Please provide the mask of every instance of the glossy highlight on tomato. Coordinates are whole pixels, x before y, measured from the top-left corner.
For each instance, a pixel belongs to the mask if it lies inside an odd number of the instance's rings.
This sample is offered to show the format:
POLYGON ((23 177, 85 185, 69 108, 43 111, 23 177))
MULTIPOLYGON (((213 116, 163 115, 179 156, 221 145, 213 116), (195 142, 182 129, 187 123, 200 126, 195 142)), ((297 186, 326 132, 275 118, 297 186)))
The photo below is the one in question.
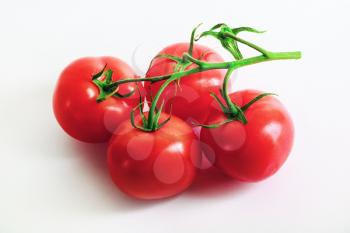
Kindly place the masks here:
MULTIPOLYGON (((168 113, 171 112, 185 121, 192 121, 201 122, 205 119, 207 106, 211 103, 212 99, 210 95, 211 92, 218 94, 226 72, 216 69, 193 74, 192 75, 184 76, 179 83, 173 83, 167 87, 160 97, 160 104, 164 99, 165 103, 164 111, 168 113)), ((170 74, 174 72, 176 62, 167 58, 155 58, 146 74, 146 77, 150 77, 170 74)), ((209 62, 223 62, 221 56, 212 49, 203 45, 195 44, 193 50, 193 56, 194 58, 209 62)), ((164 54, 182 57, 183 54, 189 50, 189 43, 179 43, 168 46, 158 53, 160 54, 164 54)), ((157 92, 164 81, 153 83, 145 82, 145 89, 149 100, 156 95, 157 92)), ((197 67, 193 64, 186 68, 186 70, 197 67)))
MULTIPOLYGON (((126 78, 136 78, 134 71, 124 62, 118 58, 110 57, 85 57, 77 60, 68 65, 61 74, 55 88, 53 100, 53 108, 55 116, 61 127, 71 136, 81 141, 93 143, 108 141, 116 127, 123 121, 129 119, 131 108, 138 104, 138 95, 135 94, 128 98, 123 99, 119 99, 115 97, 111 97, 100 103, 96 101, 99 94, 98 87, 92 81, 92 76, 102 70, 105 65, 114 72, 112 78, 114 81, 126 78)), ((135 89, 135 83, 128 83, 121 86, 119 92, 122 94, 126 94, 135 89)))
MULTIPOLYGON (((157 131, 147 132, 134 128, 128 120, 121 124, 116 131, 109 144, 107 156, 109 170, 114 183, 124 192, 133 197, 140 199, 158 199, 173 196, 183 191, 192 184, 196 173, 196 165, 200 159, 200 146, 190 126, 177 117, 173 116, 170 121, 157 131)), ((160 121, 163 121, 169 116, 166 114, 162 114, 160 121)), ((137 124, 141 124, 140 118, 136 118, 137 124)))
MULTIPOLYGON (((264 179, 274 174, 283 164, 286 160, 292 148, 294 133, 293 123, 289 114, 280 101, 271 95, 263 98, 251 105, 245 113, 248 123, 245 125, 238 121, 234 121, 223 125, 218 128, 202 128, 200 135, 201 142, 209 146, 210 150, 204 153, 210 154, 210 158, 215 157, 215 165, 230 176, 238 180, 252 182, 264 179)), ((245 90, 232 93, 229 98, 240 107, 246 104, 262 92, 253 90, 245 90)), ((217 103, 214 101, 210 108, 210 112, 206 121, 208 124, 220 122, 226 118, 220 109, 217 103)))

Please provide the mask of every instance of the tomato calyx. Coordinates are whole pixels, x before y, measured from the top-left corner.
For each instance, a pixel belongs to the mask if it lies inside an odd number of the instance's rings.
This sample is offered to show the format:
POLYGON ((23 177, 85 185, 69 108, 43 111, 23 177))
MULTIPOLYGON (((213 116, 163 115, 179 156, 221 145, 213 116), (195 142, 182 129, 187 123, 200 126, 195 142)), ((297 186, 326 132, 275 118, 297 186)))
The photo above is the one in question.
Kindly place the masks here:
POLYGON ((193 123, 193 124, 206 128, 217 128, 227 123, 229 123, 233 121, 239 121, 244 125, 248 123, 244 113, 255 103, 263 98, 267 96, 275 95, 277 94, 271 93, 263 93, 257 96, 246 104, 244 106, 240 107, 238 105, 234 104, 235 108, 237 108, 237 113, 232 113, 228 107, 222 102, 216 94, 212 93, 210 94, 219 105, 222 111, 226 118, 226 119, 220 122, 214 123, 208 125, 204 124, 197 124, 193 123))
POLYGON ((134 107, 130 113, 130 117, 131 123, 133 127, 143 131, 149 132, 158 130, 167 123, 171 119, 171 115, 166 119, 163 122, 159 123, 160 116, 164 105, 164 100, 162 103, 159 109, 157 107, 155 110, 155 115, 150 117, 150 114, 148 114, 148 119, 147 117, 143 110, 145 102, 142 99, 142 97, 138 85, 137 87, 136 85, 139 96, 139 103, 135 108, 134 107), (138 110, 141 117, 142 122, 141 126, 136 124, 135 119, 135 111, 138 110))
POLYGON ((144 103, 141 103, 133 109, 132 110, 130 114, 131 123, 133 127, 143 131, 150 132, 158 130, 162 127, 168 122, 170 121, 171 117, 171 115, 165 120, 163 122, 159 123, 159 121, 163 106, 164 106, 164 101, 163 101, 159 109, 159 110, 156 111, 156 115, 155 116, 152 120, 153 124, 151 125, 148 124, 148 120, 143 110, 144 103), (139 110, 142 121, 142 125, 140 126, 135 123, 135 111, 138 110, 139 110))
POLYGON ((134 94, 135 90, 133 90, 129 93, 125 94, 118 93, 119 87, 119 85, 114 84, 112 80, 113 70, 109 69, 106 70, 107 64, 106 64, 101 71, 93 75, 92 76, 92 80, 94 84, 98 87, 99 91, 99 95, 96 100, 98 103, 103 101, 112 96, 119 98, 125 98, 129 97, 134 94))

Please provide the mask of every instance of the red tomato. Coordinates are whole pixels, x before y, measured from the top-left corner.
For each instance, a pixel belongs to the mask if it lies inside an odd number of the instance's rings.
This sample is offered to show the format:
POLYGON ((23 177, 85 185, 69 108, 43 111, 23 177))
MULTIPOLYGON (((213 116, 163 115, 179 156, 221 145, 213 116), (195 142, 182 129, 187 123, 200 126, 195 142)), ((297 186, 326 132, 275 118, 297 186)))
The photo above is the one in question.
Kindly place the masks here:
MULTIPOLYGON (((128 98, 124 99, 120 99, 112 97, 100 103, 95 102, 99 92, 98 88, 92 81, 92 75, 98 73, 107 63, 107 69, 113 69, 113 81, 118 80, 126 77, 131 78, 136 77, 135 73, 126 63, 119 59, 111 57, 85 57, 77 60, 67 66, 61 74, 57 83, 53 99, 53 109, 57 120, 63 129, 71 136, 81 141, 94 143, 107 141, 118 124, 126 119, 130 117, 130 109, 136 105, 138 100, 138 95, 135 94, 128 98)), ((120 85, 120 94, 127 94, 135 88, 135 83, 120 85)))
MULTIPOLYGON (((248 123, 245 125, 237 121, 228 123, 215 129, 202 128, 200 135, 201 142, 209 145, 209 149, 204 152, 212 158, 215 157, 215 165, 220 168, 228 175, 239 180, 252 182, 264 179, 274 174, 283 164, 287 158, 292 148, 294 132, 292 120, 284 107, 275 97, 267 96, 254 103, 245 113, 248 123)), ((254 90, 242 90, 234 93, 230 95, 231 100, 239 106, 243 106, 255 97, 262 93, 254 90)), ((220 111, 216 102, 210 106, 210 112, 206 123, 210 124, 219 122, 225 119, 224 115, 220 111)))
MULTIPOLYGON (((196 170, 195 166, 200 158, 200 146, 190 126, 174 115, 170 121, 157 131, 151 132, 145 132, 135 128, 131 125, 130 120, 124 121, 116 131, 110 142, 108 150, 108 165, 111 176, 115 184, 124 192, 133 197, 141 199, 157 199, 169 197, 177 194, 183 191, 190 186, 194 179, 196 170)), ((164 121, 167 115, 163 113, 159 121, 164 121)), ((141 124, 141 120, 137 116, 136 120, 137 124, 141 124)))
MULTIPOLYGON (((199 122, 203 122, 206 117, 206 111, 207 107, 212 101, 212 97, 210 96, 210 92, 214 92, 218 94, 219 87, 221 86, 225 75, 225 72, 221 70, 212 70, 198 73, 183 77, 180 82, 180 87, 177 87, 177 83, 170 84, 162 94, 159 103, 161 103, 163 98, 165 101, 165 112, 170 112, 170 103, 172 103, 172 113, 185 121, 192 120, 199 122)), ((156 58, 150 67, 146 75, 148 77, 164 75, 173 73, 176 62, 165 58, 156 58)), ((213 50, 207 47, 201 45, 195 44, 193 51, 193 57, 204 61, 213 62, 223 62, 223 59, 213 50)), ((178 43, 168 46, 158 53, 161 54, 167 54, 181 57, 183 53, 188 52, 189 47, 189 43, 178 43)), ((145 82, 145 87, 148 97, 155 95, 164 81, 155 83, 145 82)), ((195 67, 195 65, 191 65, 186 69, 191 69, 195 67)))

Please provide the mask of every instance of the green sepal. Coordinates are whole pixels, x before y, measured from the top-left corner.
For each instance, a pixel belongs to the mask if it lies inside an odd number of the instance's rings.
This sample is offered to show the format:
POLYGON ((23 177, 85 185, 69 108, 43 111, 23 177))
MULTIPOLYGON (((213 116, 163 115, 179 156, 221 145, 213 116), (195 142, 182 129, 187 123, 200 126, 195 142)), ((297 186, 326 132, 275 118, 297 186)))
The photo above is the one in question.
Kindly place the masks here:
POLYGON ((116 92, 112 95, 119 98, 127 98, 131 96, 135 93, 135 90, 130 91, 129 93, 125 94, 121 94, 117 92, 116 92))
POLYGON ((238 111, 237 116, 236 114, 235 119, 239 121, 243 124, 244 124, 244 125, 248 123, 248 122, 245 116, 244 112, 241 108, 234 104, 236 107, 238 111))
MULTIPOLYGON (((152 103, 153 101, 153 97, 151 91, 149 95, 150 101, 148 102, 152 103)), ((158 107, 156 106, 155 105, 155 110, 158 111, 158 107)))
POLYGON ((158 111, 157 111, 155 116, 153 120, 153 125, 155 129, 158 128, 158 122, 164 105, 164 100, 163 100, 158 111))
POLYGON ((158 128, 157 126, 155 130, 157 130, 164 126, 166 123, 170 121, 172 116, 170 115, 168 118, 158 125, 158 128))
MULTIPOLYGON (((267 96, 273 95, 277 95, 273 93, 264 93, 259 95, 242 107, 241 108, 238 106, 234 104, 238 111, 238 113, 237 115, 233 117, 229 117, 229 118, 221 122, 209 125, 199 124, 192 122, 193 125, 200 126, 206 128, 217 128, 227 123, 234 121, 240 121, 244 125, 248 123, 248 122, 245 116, 244 112, 251 106, 256 102, 263 98, 267 96)), ((216 99, 218 97, 213 93, 210 94, 216 99)), ((220 105, 222 104, 223 105, 221 101, 218 99, 217 101, 220 105)), ((226 112, 223 109, 224 113, 226 112)))
POLYGON ((94 80, 100 77, 101 77, 105 70, 107 66, 107 65, 106 63, 102 70, 97 73, 93 75, 92 76, 92 80, 94 80))
POLYGON ((170 104, 170 106, 169 117, 161 123, 158 123, 160 118, 160 115, 161 114, 164 103, 164 99, 163 101, 158 112, 157 111, 157 115, 159 114, 159 116, 157 116, 156 115, 157 120, 155 120, 155 124, 154 124, 155 126, 153 130, 158 130, 162 127, 168 122, 169 122, 172 116, 172 104, 170 104))
POLYGON ((203 37, 210 36, 215 37, 213 38, 219 39, 219 35, 218 32, 210 31, 204 31, 206 32, 202 32, 199 36, 199 37, 194 40, 197 41, 203 37))
POLYGON ((122 94, 118 93, 118 90, 119 86, 112 83, 112 80, 113 72, 111 69, 105 70, 106 65, 101 71, 94 75, 93 76, 93 83, 98 87, 99 91, 99 95, 97 98, 97 102, 101 102, 112 96, 119 98, 127 98, 133 95, 135 91, 135 90, 132 91, 126 94, 122 94), (105 78, 101 80, 99 78, 104 75, 106 77, 105 78))
POLYGON ((226 50, 230 52, 233 57, 237 60, 239 60, 243 58, 243 57, 238 47, 238 45, 236 41, 231 38, 225 38, 220 40, 222 45, 226 50))
POLYGON ((135 124, 135 113, 136 109, 140 108, 140 105, 141 107, 143 103, 139 103, 135 108, 134 107, 130 113, 130 120, 133 127, 140 130, 149 132, 153 130, 147 128, 143 126, 139 126, 135 124))
POLYGON ((256 102, 265 97, 268 96, 274 95, 277 96, 277 94, 271 93, 265 93, 261 94, 256 97, 250 101, 240 109, 244 112, 252 105, 256 102))
POLYGON ((106 71, 105 72, 106 64, 103 69, 99 72, 97 74, 93 75, 92 80, 94 84, 98 87, 99 91, 99 95, 96 100, 99 103, 116 94, 117 90, 118 90, 118 86, 107 87, 110 83, 111 85, 113 72, 110 68, 106 71), (105 79, 104 80, 100 80, 97 78, 99 78, 104 75, 105 75, 105 79))
POLYGON ((238 47, 238 46, 237 42, 233 39, 228 37, 224 37, 224 33, 230 32, 228 33, 234 33, 231 28, 226 25, 221 23, 216 25, 209 30, 202 33, 197 40, 198 40, 203 37, 207 36, 211 36, 219 40, 222 46, 231 53, 232 56, 237 60, 239 60, 243 58, 243 57, 238 47), (217 29, 221 29, 220 30, 219 32, 214 31, 217 29))
POLYGON ((224 23, 220 23, 215 25, 209 30, 212 31, 213 31, 224 26, 228 26, 224 23))
POLYGON ((219 105, 221 108, 221 109, 225 114, 229 112, 229 110, 223 103, 219 98, 214 92, 211 92, 210 94, 219 105))
POLYGON ((107 85, 111 83, 112 82, 112 78, 113 72, 111 69, 108 69, 105 73, 105 84, 107 84, 107 85))
POLYGON ((271 52, 267 51, 259 46, 256 45, 239 37, 235 34, 231 32, 224 32, 223 35, 223 37, 231 38, 235 41, 239 41, 240 43, 244 44, 253 49, 261 53, 268 58, 270 57, 271 52))
POLYGON ((231 122, 235 120, 234 118, 229 118, 221 122, 213 124, 208 125, 196 123, 192 122, 192 125, 196 126, 200 126, 204 128, 217 128, 227 123, 231 122))
POLYGON ((105 88, 106 84, 103 82, 97 79, 94 79, 93 82, 98 88, 99 90, 99 95, 96 100, 99 103, 114 95, 115 94, 118 87, 114 87, 114 88, 115 89, 106 91, 105 88))
POLYGON ((160 54, 156 56, 155 55, 154 59, 159 58, 164 58, 169 59, 173 61, 178 62, 178 63, 182 61, 183 60, 179 57, 173 55, 165 54, 160 54))
POLYGON ((226 25, 224 25, 220 28, 219 37, 220 35, 220 40, 224 48, 230 52, 236 60, 239 60, 243 58, 238 46, 237 41, 231 38, 227 37, 224 36, 224 33, 234 33, 232 29, 226 25))
POLYGON ((138 106, 140 114, 142 121, 143 128, 144 127, 148 126, 147 125, 147 120, 144 114, 143 109, 143 102, 142 97, 138 84, 136 84, 136 88, 138 92, 139 96, 139 104, 138 106))

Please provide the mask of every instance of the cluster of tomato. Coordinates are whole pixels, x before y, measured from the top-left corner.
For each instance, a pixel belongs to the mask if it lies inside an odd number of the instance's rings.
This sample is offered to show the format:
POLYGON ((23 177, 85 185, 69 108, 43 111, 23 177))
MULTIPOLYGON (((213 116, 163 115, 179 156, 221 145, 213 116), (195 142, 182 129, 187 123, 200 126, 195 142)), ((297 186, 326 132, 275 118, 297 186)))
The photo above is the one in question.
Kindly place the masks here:
MULTIPOLYGON (((99 74, 101 81, 110 78, 109 82, 115 82, 126 78, 131 79, 139 78, 129 66, 121 60, 113 57, 88 57, 76 60, 64 69, 59 79, 54 93, 53 106, 55 115, 62 128, 71 136, 81 141, 92 143, 108 142, 108 167, 114 183, 123 191, 131 196, 142 199, 158 199, 175 195, 183 191, 191 185, 198 169, 205 170, 211 166, 215 166, 234 179, 250 182, 262 180, 272 175, 280 168, 287 158, 293 143, 293 126, 291 118, 279 100, 272 96, 266 96, 252 105, 248 104, 262 92, 254 90, 244 90, 231 93, 229 97, 234 104, 243 109, 247 124, 237 120, 226 121, 227 115, 212 96, 220 96, 220 89, 226 76, 222 69, 214 69, 190 74, 172 83, 161 92, 160 99, 164 104, 157 104, 157 109, 164 108, 157 115, 157 127, 146 130, 135 126, 144 124, 150 114, 142 111, 134 116, 135 109, 139 109, 151 102, 166 80, 155 82, 126 82, 118 87, 118 95, 109 96, 102 101, 97 101, 103 88, 91 80, 97 72, 108 70, 113 72, 108 74, 104 72, 99 74), (200 127, 192 122, 205 124, 226 123, 213 127, 200 127)), ((170 57, 156 57, 152 62, 145 76, 151 78, 174 73, 177 62, 169 56, 180 57, 189 50, 190 43, 178 43, 165 48, 158 54, 166 54, 170 57)), ((219 63, 224 61, 217 52, 207 47, 195 44, 190 54, 195 58, 209 63, 219 63)), ((196 67, 196 64, 190 64, 186 70, 196 67)))

